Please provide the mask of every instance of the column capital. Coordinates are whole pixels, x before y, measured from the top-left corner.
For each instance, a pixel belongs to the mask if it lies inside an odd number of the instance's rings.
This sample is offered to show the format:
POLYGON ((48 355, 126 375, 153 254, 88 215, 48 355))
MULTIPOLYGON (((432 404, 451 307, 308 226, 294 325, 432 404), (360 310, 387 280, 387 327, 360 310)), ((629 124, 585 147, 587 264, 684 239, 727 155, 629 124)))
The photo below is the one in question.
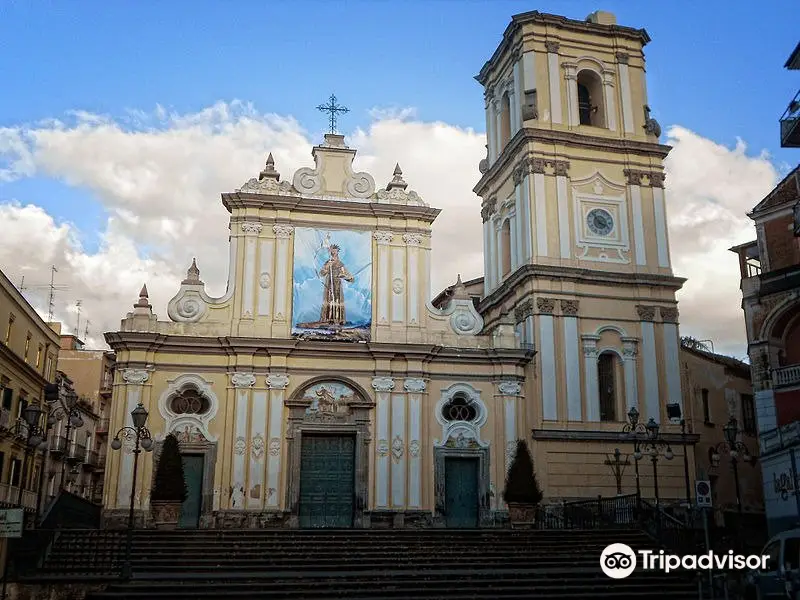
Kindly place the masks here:
POLYGON ((426 389, 426 383, 424 379, 418 378, 409 378, 404 381, 404 390, 409 393, 423 393, 426 389))
POLYGON ((248 388, 254 386, 256 382, 256 378, 254 374, 245 372, 236 372, 231 374, 231 384, 236 388, 248 388))
POLYGON ((638 305, 637 304, 636 309, 638 316, 641 321, 647 321, 651 322, 655 320, 655 314, 656 306, 638 305))
POLYGON ((543 297, 539 297, 537 300, 537 308, 540 314, 553 314, 555 307, 555 299, 543 297))
POLYGON ((561 44, 557 41, 545 41, 545 47, 547 52, 550 53, 558 53, 560 45, 561 44))
POLYGON ((499 395, 510 396, 517 396, 521 395, 522 387, 521 383, 517 381, 503 381, 499 382, 497 387, 499 395))
POLYGON ((528 316, 532 316, 534 311, 533 305, 533 301, 529 298, 522 302, 515 308, 514 313, 516 323, 519 323, 525 320, 528 316))
POLYGON ((294 227, 290 225, 286 224, 277 224, 272 227, 274 233, 277 238, 289 238, 293 231, 294 227))
POLYGON ((561 311, 564 316, 568 316, 573 317, 577 316, 579 311, 579 300, 560 300, 559 303, 560 303, 561 311))
POLYGON ((122 378, 125 383, 133 385, 142 385, 149 380, 149 374, 147 370, 141 369, 123 369, 121 372, 122 378))
POLYGON ((617 60, 617 62, 621 64, 628 65, 629 63, 629 54, 619 51, 620 52, 616 52, 615 56, 617 60))
POLYGON ((417 246, 421 245, 422 241, 422 236, 419 234, 405 234, 401 237, 405 243, 410 246, 417 246))
POLYGON ((386 377, 380 376, 378 377, 374 377, 372 381, 372 387, 378 392, 389 392, 395 389, 395 383, 393 377, 386 377))
POLYGON ((623 360, 633 360, 636 358, 638 350, 638 338, 633 338, 625 337, 621 339, 623 346, 623 360))
POLYGON ((659 307, 659 311, 661 315, 662 320, 666 323, 673 323, 678 324, 678 319, 679 313, 677 307, 659 307))
POLYGON ((583 352, 585 358, 595 358, 598 356, 597 343, 601 340, 600 336, 594 335, 582 335, 581 339, 583 346, 583 352))
POLYGON ((289 381, 289 375, 282 373, 276 373, 267 375, 266 382, 269 389, 284 389, 288 387, 289 381))
POLYGON ((261 223, 255 222, 242 222, 240 225, 241 231, 247 234, 260 234, 263 227, 261 223))
POLYGON ((384 245, 388 244, 393 240, 394 236, 390 231, 375 231, 373 234, 374 239, 376 240, 379 245, 384 245))

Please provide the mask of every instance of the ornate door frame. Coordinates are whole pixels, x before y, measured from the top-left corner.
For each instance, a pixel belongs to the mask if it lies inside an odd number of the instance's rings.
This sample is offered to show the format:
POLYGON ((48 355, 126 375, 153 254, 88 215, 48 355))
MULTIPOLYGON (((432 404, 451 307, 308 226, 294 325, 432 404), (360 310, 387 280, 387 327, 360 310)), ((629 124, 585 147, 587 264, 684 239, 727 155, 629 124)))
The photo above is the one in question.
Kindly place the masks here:
POLYGON ((450 438, 444 446, 434 447, 435 522, 438 527, 446 527, 445 505, 446 501, 445 489, 446 467, 446 458, 478 458, 479 526, 491 526, 492 519, 491 506, 489 496, 490 468, 490 447, 482 447, 473 439, 469 440, 450 438))
POLYGON ((371 437, 370 432, 372 410, 375 406, 374 402, 361 387, 346 379, 333 377, 318 377, 307 382, 290 398, 284 402, 289 411, 286 434, 287 456, 287 466, 286 506, 289 513, 288 523, 290 527, 299 528, 300 475, 302 440, 304 434, 351 435, 355 437, 354 471, 355 469, 353 528, 364 528, 369 526, 369 520, 365 513, 368 507, 369 491, 369 466, 371 437), (309 412, 314 400, 303 395, 313 385, 327 382, 343 384, 355 392, 354 398, 347 405, 348 409, 346 413, 340 413, 323 411, 309 412))
MULTIPOLYGON (((199 523, 198 528, 208 528, 214 526, 213 506, 214 502, 214 472, 216 464, 217 448, 217 442, 209 442, 196 433, 187 440, 183 432, 174 432, 178 438, 181 455, 186 454, 203 455, 203 479, 201 488, 202 494, 199 523)), ((150 485, 151 491, 155 480, 155 471, 163 446, 163 439, 155 442, 153 454, 154 465, 150 485)), ((148 509, 149 507, 149 495, 148 497, 148 509)))

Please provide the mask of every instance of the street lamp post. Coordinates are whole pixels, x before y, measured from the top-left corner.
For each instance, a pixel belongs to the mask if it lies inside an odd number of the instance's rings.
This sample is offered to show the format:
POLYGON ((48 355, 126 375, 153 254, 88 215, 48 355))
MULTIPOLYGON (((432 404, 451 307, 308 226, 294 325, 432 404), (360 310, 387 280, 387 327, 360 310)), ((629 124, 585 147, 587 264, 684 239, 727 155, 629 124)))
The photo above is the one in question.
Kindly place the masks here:
POLYGON ((660 500, 658 484, 658 475, 657 466, 660 454, 663 448, 663 455, 666 460, 672 460, 674 457, 671 446, 659 438, 659 424, 651 417, 645 427, 647 436, 646 441, 641 445, 639 455, 634 457, 637 461, 641 458, 643 453, 649 454, 653 467, 655 500, 657 509, 660 505, 660 500))
POLYGON ((713 466, 718 466, 721 458, 721 452, 727 452, 730 456, 734 479, 737 507, 738 519, 737 530, 741 533, 742 518, 743 514, 738 469, 738 461, 740 454, 743 461, 748 462, 752 460, 752 456, 745 444, 738 440, 739 429, 737 419, 731 416, 728 422, 723 428, 723 431, 725 439, 712 447, 712 452, 711 457, 713 466))
POLYGON ((62 457, 61 464, 61 472, 59 484, 60 489, 64 489, 66 463, 69 457, 71 440, 70 435, 73 428, 78 429, 84 425, 83 420, 80 412, 77 407, 77 393, 71 392, 66 395, 63 401, 59 400, 60 405, 55 407, 48 417, 48 426, 52 427, 59 421, 66 418, 65 446, 62 457))
POLYGON ((640 436, 647 433, 645 425, 639 421, 640 414, 634 405, 628 412, 628 422, 623 427, 623 432, 633 439, 634 451, 634 461, 637 501, 641 498, 640 479, 638 462, 641 457, 640 444, 640 436))
POLYGON ((26 435, 24 456, 17 500, 17 505, 23 508, 23 493, 27 476, 28 457, 38 449, 43 449, 46 445, 46 441, 43 437, 43 431, 39 424, 42 413, 42 407, 37 403, 31 403, 22 412, 22 417, 27 426, 26 435))
POLYGON ((141 402, 130 412, 133 426, 123 426, 116 434, 111 444, 112 449, 119 450, 122 446, 121 437, 134 442, 134 447, 132 451, 134 455, 134 460, 130 498, 130 503, 127 527, 126 554, 123 576, 128 580, 131 575, 131 557, 134 522, 134 506, 139 453, 143 450, 150 452, 153 448, 153 440, 151 434, 145 426, 148 413, 141 402))

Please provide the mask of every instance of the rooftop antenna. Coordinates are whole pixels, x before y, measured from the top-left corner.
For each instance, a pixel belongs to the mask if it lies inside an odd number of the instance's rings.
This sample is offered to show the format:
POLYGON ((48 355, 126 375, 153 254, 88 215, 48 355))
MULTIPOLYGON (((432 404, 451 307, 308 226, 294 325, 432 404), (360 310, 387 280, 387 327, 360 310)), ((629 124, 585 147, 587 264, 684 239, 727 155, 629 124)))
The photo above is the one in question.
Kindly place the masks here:
POLYGON ((57 271, 56 265, 51 265, 51 275, 50 290, 48 306, 48 316, 47 323, 52 322, 54 306, 55 292, 54 280, 54 276, 57 271))
POLYGON ((90 321, 87 319, 86 321, 84 335, 84 343, 88 340, 89 332, 89 327, 90 321))
POLYGON ((77 318, 77 323, 75 331, 76 338, 80 333, 80 326, 81 310, 82 300, 77 300, 76 302, 77 318))

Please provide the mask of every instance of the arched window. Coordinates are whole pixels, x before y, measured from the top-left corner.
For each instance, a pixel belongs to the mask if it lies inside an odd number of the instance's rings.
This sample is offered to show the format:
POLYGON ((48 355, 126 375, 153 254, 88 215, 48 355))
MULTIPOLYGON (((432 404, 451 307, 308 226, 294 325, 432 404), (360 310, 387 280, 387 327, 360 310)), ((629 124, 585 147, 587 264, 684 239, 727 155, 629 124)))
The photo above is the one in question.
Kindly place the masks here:
POLYGON ((617 358, 615 354, 611 352, 602 352, 598 359, 598 374, 599 394, 600 416, 600 421, 616 421, 618 385, 617 380, 617 358))
POLYGON ((505 92, 502 97, 501 102, 501 111, 500 130, 501 144, 500 153, 503 149, 509 142, 511 137, 511 109, 510 98, 508 92, 505 92))
POLYGON ((194 388, 187 388, 170 400, 169 407, 172 412, 178 415, 190 414, 197 415, 203 415, 209 411, 210 406, 209 401, 194 388))
POLYGON ((784 357, 785 365, 795 365, 800 364, 800 317, 796 317, 790 325, 784 339, 784 357))
POLYGON ((511 238, 510 219, 506 219, 501 228, 500 242, 501 246, 502 274, 504 276, 510 273, 511 269, 511 243, 510 236, 511 238))
POLYGON ((603 94, 603 85, 601 79, 594 71, 588 70, 582 70, 577 75, 578 107, 580 125, 588 125, 598 127, 606 127, 605 118, 605 110, 603 94))
POLYGON ((455 394, 451 400, 444 404, 441 414, 444 422, 453 422, 457 421, 472 422, 478 418, 478 410, 467 396, 460 392, 455 394))

